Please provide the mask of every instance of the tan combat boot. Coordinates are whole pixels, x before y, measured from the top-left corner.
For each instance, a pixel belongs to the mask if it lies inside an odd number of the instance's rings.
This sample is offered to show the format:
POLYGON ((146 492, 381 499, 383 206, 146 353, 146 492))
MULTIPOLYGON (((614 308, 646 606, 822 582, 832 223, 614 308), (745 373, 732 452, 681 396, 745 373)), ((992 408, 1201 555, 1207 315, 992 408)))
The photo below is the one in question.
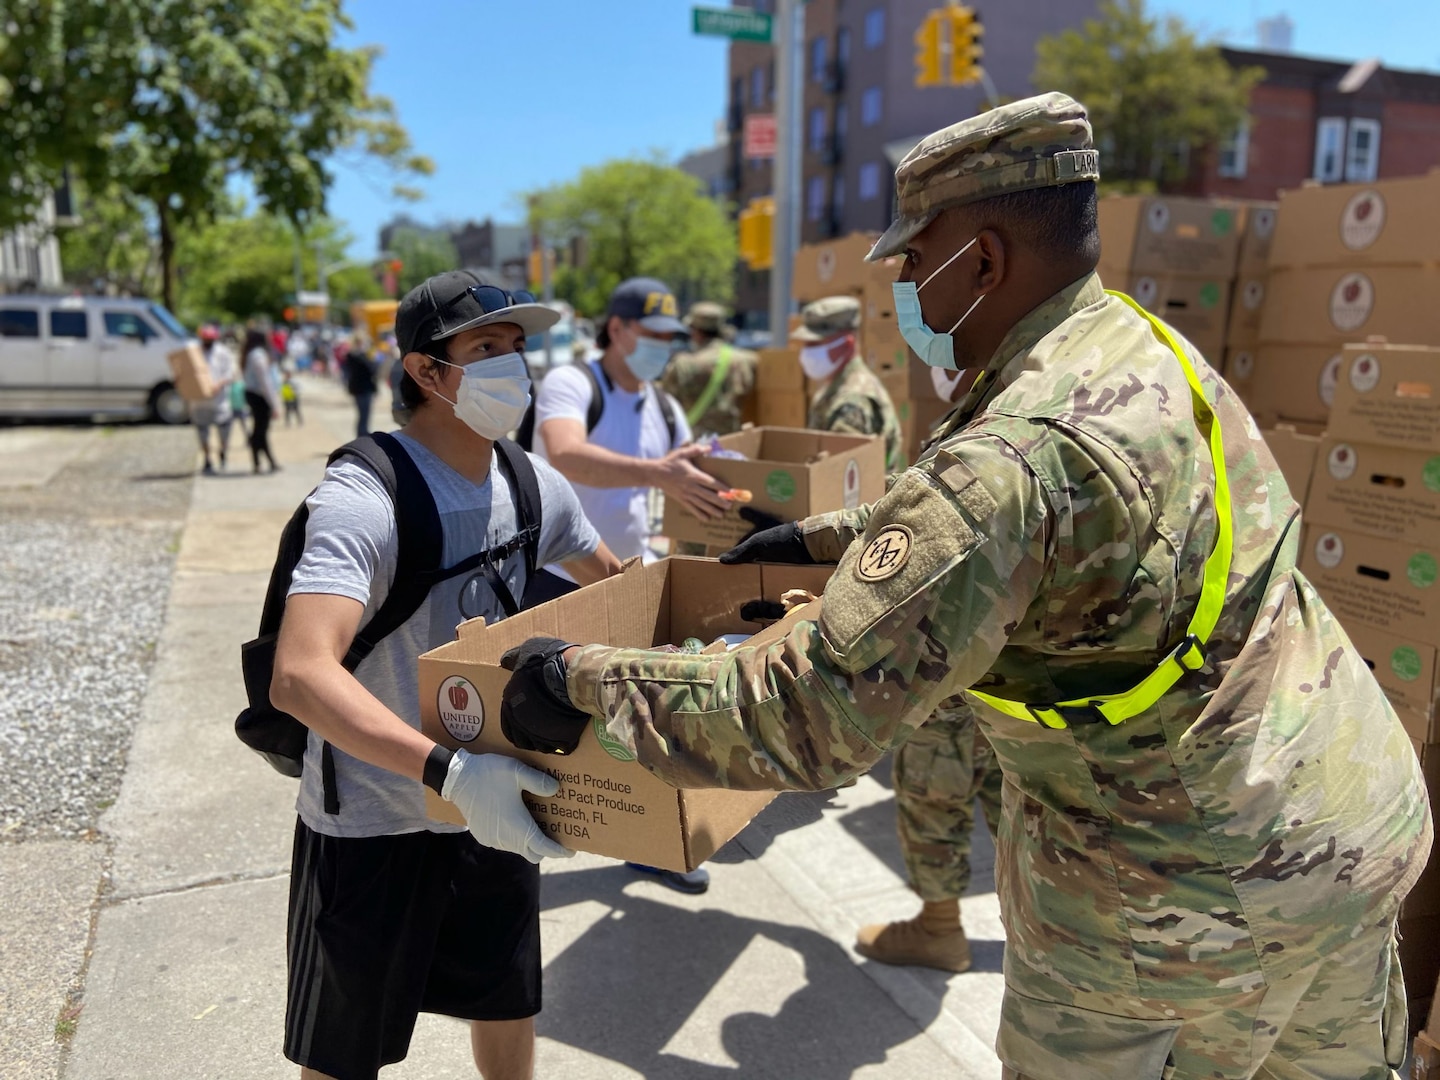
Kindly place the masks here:
POLYGON ((967 972, 972 963, 968 942, 960 924, 958 900, 925 903, 921 912, 912 919, 863 927, 858 933, 855 948, 860 955, 886 964, 923 966, 954 973, 967 972))

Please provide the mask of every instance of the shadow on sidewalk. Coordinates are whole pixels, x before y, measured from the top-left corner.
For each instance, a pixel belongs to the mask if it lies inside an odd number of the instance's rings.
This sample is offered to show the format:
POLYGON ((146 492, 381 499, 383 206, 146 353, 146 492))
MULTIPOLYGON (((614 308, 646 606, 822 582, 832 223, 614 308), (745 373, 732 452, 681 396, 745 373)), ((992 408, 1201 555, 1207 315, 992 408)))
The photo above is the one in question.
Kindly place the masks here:
POLYGON ((811 929, 732 915, 722 910, 689 910, 624 892, 635 877, 621 865, 545 876, 543 905, 546 910, 595 901, 612 909, 545 967, 545 1007, 538 1024, 539 1035, 631 1067, 650 1080, 717 1080, 721 1077, 797 1080, 846 1077, 863 1066, 885 1062, 891 1049, 918 1036, 916 1023, 882 997, 855 968, 843 949, 811 929), (693 1027, 677 1041, 691 1050, 686 1037, 713 1056, 726 1055, 733 1063, 706 1063, 668 1050, 696 1012, 705 1024, 712 1009, 725 1014, 716 1033, 693 1027), (776 1012, 734 1011, 736 1005, 774 997, 776 986, 797 985, 776 1012), (735 962, 751 946, 766 947, 774 960, 760 975, 735 962), (792 973, 780 970, 788 961, 796 966, 792 973), (706 1001, 715 989, 718 1001, 706 1001))

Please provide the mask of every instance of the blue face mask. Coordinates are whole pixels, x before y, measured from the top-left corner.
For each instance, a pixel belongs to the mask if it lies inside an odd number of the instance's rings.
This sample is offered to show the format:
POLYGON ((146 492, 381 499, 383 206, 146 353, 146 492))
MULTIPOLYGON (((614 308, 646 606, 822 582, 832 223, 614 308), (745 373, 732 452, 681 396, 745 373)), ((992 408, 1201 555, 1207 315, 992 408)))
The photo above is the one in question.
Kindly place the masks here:
POLYGON ((918 294, 919 290, 957 259, 976 242, 978 236, 965 245, 940 267, 918 285, 913 281, 895 281, 892 285, 898 329, 907 344, 927 366, 957 371, 954 349, 953 333, 976 308, 986 294, 981 294, 947 333, 936 333, 925 324, 918 294))
POLYGON ((671 358, 672 352, 668 343, 661 340, 639 336, 634 350, 625 358, 627 365, 634 376, 643 382, 653 381, 659 377, 671 358))

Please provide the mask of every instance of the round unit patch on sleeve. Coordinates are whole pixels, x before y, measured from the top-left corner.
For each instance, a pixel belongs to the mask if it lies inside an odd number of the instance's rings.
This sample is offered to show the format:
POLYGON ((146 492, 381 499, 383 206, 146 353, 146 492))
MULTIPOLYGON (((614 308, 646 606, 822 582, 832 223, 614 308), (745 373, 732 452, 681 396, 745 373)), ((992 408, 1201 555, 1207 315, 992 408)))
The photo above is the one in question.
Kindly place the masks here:
POLYGON ((866 547, 856 563, 856 575, 861 581, 876 582, 886 580, 900 571, 908 562, 913 544, 913 534, 906 525, 893 524, 884 528, 866 547))
POLYGON ((477 689, 465 678, 458 676, 450 676, 443 681, 438 692, 437 709, 441 722, 448 733, 459 742, 468 743, 477 738, 483 728, 485 712, 483 702, 477 689))

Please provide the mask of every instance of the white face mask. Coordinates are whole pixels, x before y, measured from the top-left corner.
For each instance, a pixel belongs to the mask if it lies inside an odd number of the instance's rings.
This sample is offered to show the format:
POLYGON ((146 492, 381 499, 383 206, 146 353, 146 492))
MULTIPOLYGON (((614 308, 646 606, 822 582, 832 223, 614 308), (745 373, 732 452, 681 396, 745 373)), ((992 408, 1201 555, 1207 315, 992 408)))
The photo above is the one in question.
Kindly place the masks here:
POLYGON ((460 366, 436 357, 437 362, 460 369, 462 376, 456 400, 452 402, 437 392, 437 396, 453 406, 455 416, 483 438, 494 440, 505 436, 519 424, 530 402, 531 379, 522 355, 514 352, 460 366))
POLYGON ((800 352, 800 362, 806 378, 819 381, 829 379, 853 356, 853 344, 850 336, 833 342, 813 344, 803 347, 800 352))

